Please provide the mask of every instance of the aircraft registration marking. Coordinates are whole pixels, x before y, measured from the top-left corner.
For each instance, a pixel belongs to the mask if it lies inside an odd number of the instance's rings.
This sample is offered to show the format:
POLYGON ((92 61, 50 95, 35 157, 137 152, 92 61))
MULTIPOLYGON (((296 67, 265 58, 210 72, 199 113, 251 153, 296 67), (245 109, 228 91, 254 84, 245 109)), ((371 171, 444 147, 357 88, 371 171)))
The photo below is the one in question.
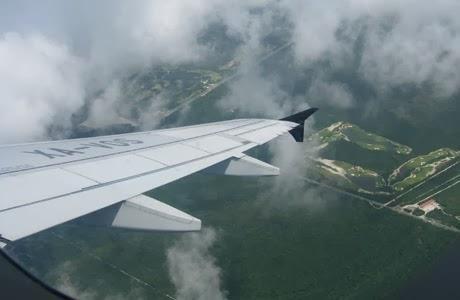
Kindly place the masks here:
POLYGON ((72 148, 55 148, 55 147, 43 149, 36 149, 29 151, 23 151, 23 153, 37 155, 51 159, 62 157, 71 156, 78 154, 86 154, 84 150, 92 149, 97 148, 111 149, 119 147, 124 147, 139 144, 145 143, 141 140, 121 138, 111 140, 101 140, 96 142, 84 143, 80 144, 76 147, 72 148))

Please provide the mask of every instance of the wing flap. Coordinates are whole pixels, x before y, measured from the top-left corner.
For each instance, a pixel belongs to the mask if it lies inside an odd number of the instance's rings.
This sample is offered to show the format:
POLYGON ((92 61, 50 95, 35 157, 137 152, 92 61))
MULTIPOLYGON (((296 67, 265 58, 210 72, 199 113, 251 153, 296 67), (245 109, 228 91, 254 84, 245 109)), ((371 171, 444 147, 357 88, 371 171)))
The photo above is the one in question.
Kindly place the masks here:
POLYGON ((114 217, 111 226, 116 227, 129 229, 163 231, 197 231, 201 229, 201 220, 198 219, 175 208, 150 197, 143 195, 139 195, 122 203, 120 207, 117 211, 114 217))

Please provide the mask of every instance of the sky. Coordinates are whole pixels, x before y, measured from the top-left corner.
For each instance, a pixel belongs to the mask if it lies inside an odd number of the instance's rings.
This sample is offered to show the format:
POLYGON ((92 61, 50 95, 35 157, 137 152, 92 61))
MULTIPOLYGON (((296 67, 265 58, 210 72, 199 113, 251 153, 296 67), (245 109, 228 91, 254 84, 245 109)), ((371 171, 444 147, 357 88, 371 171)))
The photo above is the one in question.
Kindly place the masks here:
MULTIPOLYGON (((126 75, 164 64, 173 65, 202 62, 215 55, 216 49, 200 40, 203 32, 216 24, 223 24, 228 38, 239 41, 237 52, 241 62, 239 69, 241 76, 229 85, 230 92, 219 100, 219 107, 225 110, 231 109, 258 116, 281 117, 304 107, 328 105, 345 110, 357 104, 356 96, 347 84, 330 77, 335 70, 347 71, 367 82, 375 91, 375 97, 366 100, 371 106, 387 100, 393 89, 408 85, 418 89, 430 87, 430 97, 438 101, 451 98, 458 90, 460 75, 460 2, 456 0, 440 0, 435 2, 426 0, 341 0, 319 1, 297 0, 213 0, 127 1, 115 0, 66 2, 57 0, 31 1, 19 1, 0 2, 0 144, 25 142, 69 137, 72 129, 72 116, 88 106, 88 123, 95 127, 111 125, 120 121, 119 112, 130 108, 120 95, 120 80, 126 75), (267 34, 278 27, 280 18, 284 19, 287 38, 292 43, 293 63, 299 70, 314 69, 314 76, 301 98, 294 98, 282 88, 280 77, 266 75, 257 63, 259 55, 266 50, 262 41, 267 34)), ((208 253, 208 249, 218 237, 218 233, 210 229, 199 235, 195 235, 173 246, 168 253, 170 276, 177 289, 179 298, 189 299, 200 288, 200 282, 191 281, 181 275, 203 271, 204 280, 208 280, 205 274, 217 274, 217 282, 213 282, 213 299, 226 299, 225 291, 221 291, 218 279, 219 269, 208 253), (191 252, 184 251, 184 243, 190 246, 191 252), (198 265, 183 263, 188 259, 198 265), (192 269, 177 269, 185 265, 192 269)), ((157 124, 150 116, 170 99, 159 97, 152 100, 152 109, 147 111, 136 120, 144 128, 154 128, 157 124)), ((279 144, 273 144, 275 160, 281 168, 292 170, 292 162, 277 151, 279 144)), ((288 157, 297 157, 304 154, 294 147, 288 157)))

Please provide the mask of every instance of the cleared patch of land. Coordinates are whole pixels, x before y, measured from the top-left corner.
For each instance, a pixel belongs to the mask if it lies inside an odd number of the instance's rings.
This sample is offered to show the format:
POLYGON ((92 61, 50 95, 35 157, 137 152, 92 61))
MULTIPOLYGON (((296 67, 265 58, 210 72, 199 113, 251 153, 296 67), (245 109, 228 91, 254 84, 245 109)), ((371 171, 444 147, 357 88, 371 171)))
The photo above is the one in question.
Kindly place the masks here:
POLYGON ((320 159, 313 159, 313 165, 312 163, 313 172, 320 177, 330 182, 335 182, 336 185, 349 190, 369 195, 390 195, 385 191, 386 183, 384 178, 374 171, 355 165, 346 162, 319 158, 320 159))
POLYGON ((456 162, 460 154, 460 153, 448 148, 442 148, 423 155, 416 157, 406 162, 396 169, 388 178, 388 182, 396 192, 401 192, 437 173, 456 162))

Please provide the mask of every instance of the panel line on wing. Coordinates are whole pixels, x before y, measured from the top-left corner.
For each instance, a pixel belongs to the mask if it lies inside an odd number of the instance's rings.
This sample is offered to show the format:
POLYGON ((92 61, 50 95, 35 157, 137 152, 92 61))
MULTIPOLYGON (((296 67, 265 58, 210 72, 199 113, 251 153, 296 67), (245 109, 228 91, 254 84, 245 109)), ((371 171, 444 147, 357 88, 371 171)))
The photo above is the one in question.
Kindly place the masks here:
POLYGON ((209 154, 213 154, 214 153, 206 150, 207 149, 202 149, 193 144, 184 143, 180 143, 194 149, 205 152, 209 154))
MULTIPOLYGON (((133 155, 143 158, 147 159, 154 162, 164 165, 164 167, 168 167, 169 166, 159 161, 154 159, 155 158, 145 156, 140 152, 136 153, 133 153, 133 155)), ((163 169, 162 167, 161 169, 163 169)))
POLYGON ((205 151, 209 153, 216 153, 242 145, 242 143, 217 135, 212 135, 210 136, 203 137, 196 139, 182 142, 182 144, 193 147, 202 151, 205 151))
POLYGON ((278 124, 275 120, 275 122, 271 122, 267 125, 255 128, 244 132, 240 132, 235 136, 248 141, 256 143, 260 145, 265 143, 275 137, 283 134, 287 132, 291 127, 283 124, 282 126, 286 126, 288 128, 283 128, 277 127, 282 124, 278 124), (268 130, 273 128, 275 132, 268 132, 271 134, 267 136, 268 130), (256 136, 257 134, 262 136, 256 136))
POLYGON ((276 126, 276 124, 275 122, 271 122, 267 124, 266 125, 255 128, 250 129, 245 131, 239 132, 235 135, 241 138, 241 136, 249 133, 256 132, 260 130, 268 128, 274 126, 276 126))
POLYGON ((63 167, 64 169, 69 170, 77 174, 93 179, 100 183, 109 182, 117 179, 126 177, 148 171, 159 169, 165 167, 165 164, 155 162, 144 157, 137 156, 132 154, 125 154, 118 156, 114 156, 106 159, 87 162, 80 164, 71 165, 63 167))
POLYGON ((59 168, 60 170, 76 175, 84 178, 94 182, 94 183, 98 184, 102 183, 94 179, 84 175, 76 172, 70 169, 63 168, 59 168))

